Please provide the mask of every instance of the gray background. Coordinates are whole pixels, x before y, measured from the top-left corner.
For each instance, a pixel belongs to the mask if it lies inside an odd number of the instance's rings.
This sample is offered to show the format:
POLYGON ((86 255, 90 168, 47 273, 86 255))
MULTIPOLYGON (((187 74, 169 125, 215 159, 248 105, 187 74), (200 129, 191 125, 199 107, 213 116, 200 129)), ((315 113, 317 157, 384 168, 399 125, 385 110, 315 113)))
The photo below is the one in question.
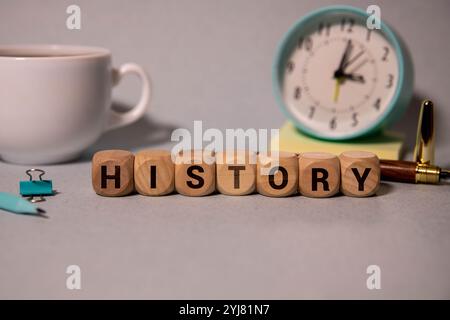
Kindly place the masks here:
MULTIPOLYGON (((378 196, 368 199, 341 197, 329 199, 310 199, 303 197, 272 199, 257 195, 234 197, 215 195, 204 198, 189 198, 178 195, 156 198, 137 196, 113 199, 97 197, 90 186, 90 156, 92 151, 113 147, 136 150, 146 147, 170 147, 169 139, 172 129, 180 127, 192 128, 193 120, 204 120, 204 128, 278 128, 285 121, 272 96, 270 68, 276 46, 281 37, 296 20, 309 11, 335 2, 329 1, 270 0, 189 1, 75 1, 82 9, 82 31, 70 31, 65 28, 66 8, 73 1, 34 1, 0 0, 0 42, 5 43, 61 43, 105 46, 112 50, 115 64, 132 61, 142 64, 150 72, 154 86, 154 95, 148 117, 129 127, 106 134, 79 162, 44 167, 60 194, 42 204, 50 219, 28 217, 0 212, 0 298, 377 298, 450 298, 450 215, 449 186, 383 184, 378 196), (75 263, 82 268, 82 291, 67 291, 65 268, 75 263), (369 291, 366 287, 366 266, 378 264, 382 271, 382 290, 369 291)), ((425 97, 431 97, 437 106, 437 164, 450 166, 450 142, 447 123, 450 119, 449 72, 450 1, 403 1, 345 1, 362 8, 375 3, 382 8, 382 17, 400 33, 410 48, 416 68, 415 100, 398 129, 408 134, 408 147, 414 140, 418 102, 425 97)), ((0 191, 15 192, 26 167, 0 163, 0 191)), ((128 79, 116 90, 114 96, 119 105, 133 105, 139 92, 137 79, 128 79)))

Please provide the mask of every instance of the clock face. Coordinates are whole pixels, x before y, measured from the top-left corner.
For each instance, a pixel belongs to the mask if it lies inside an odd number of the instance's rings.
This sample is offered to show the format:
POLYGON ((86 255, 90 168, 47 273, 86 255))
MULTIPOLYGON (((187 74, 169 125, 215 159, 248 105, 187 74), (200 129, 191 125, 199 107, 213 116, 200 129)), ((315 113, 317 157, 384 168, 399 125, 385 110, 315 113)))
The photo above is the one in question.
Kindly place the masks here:
POLYGON ((336 139, 351 136, 358 132, 364 132, 382 119, 395 95, 399 76, 399 64, 395 50, 381 30, 368 30, 365 19, 352 13, 329 13, 316 17, 296 33, 295 45, 288 56, 283 74, 281 78, 282 84, 281 93, 284 104, 290 114, 309 131, 323 137, 336 139))

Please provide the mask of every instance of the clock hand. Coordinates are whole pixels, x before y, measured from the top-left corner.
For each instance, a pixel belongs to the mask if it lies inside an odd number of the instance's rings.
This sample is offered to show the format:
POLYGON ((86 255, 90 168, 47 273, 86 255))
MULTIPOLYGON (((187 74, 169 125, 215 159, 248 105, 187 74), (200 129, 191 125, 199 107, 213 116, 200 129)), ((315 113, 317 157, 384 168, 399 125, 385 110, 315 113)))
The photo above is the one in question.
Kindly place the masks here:
POLYGON ((364 76, 360 75, 352 74, 347 74, 343 73, 342 76, 343 79, 348 79, 348 80, 362 83, 366 83, 365 82, 364 76))
POLYGON ((354 62, 361 56, 363 55, 365 51, 363 50, 360 52, 352 58, 351 59, 346 61, 343 66, 344 71, 349 65, 350 65, 354 62))
POLYGON ((337 103, 340 91, 340 86, 343 81, 343 78, 340 77, 336 79, 335 82, 334 92, 333 99, 334 102, 337 103))
POLYGON ((351 40, 348 40, 348 41, 343 54, 341 58, 341 60, 337 70, 334 71, 333 77, 335 80, 335 84, 333 98, 333 102, 337 103, 340 91, 340 85, 344 82, 344 78, 342 76, 344 72, 344 66, 348 59, 350 53, 352 49, 352 45, 351 40))
POLYGON ((341 60, 337 70, 336 70, 334 74, 334 78, 339 78, 339 74, 344 72, 344 66, 348 59, 349 54, 352 48, 351 40, 348 40, 347 45, 341 58, 341 60))
MULTIPOLYGON (((340 87, 347 79, 353 81, 363 83, 365 82, 363 75, 346 74, 345 71, 346 68, 353 63, 360 57, 364 54, 364 49, 349 60, 350 54, 353 48, 351 40, 348 40, 347 45, 345 49, 338 68, 334 73, 333 78, 335 79, 335 83, 333 99, 334 102, 337 103, 339 96, 340 91, 340 87)), ((358 65, 356 69, 363 65, 367 61, 363 61, 363 64, 358 65)))
POLYGON ((368 62, 368 59, 366 59, 361 62, 354 68, 349 72, 351 74, 358 70, 359 69, 366 63, 368 62))

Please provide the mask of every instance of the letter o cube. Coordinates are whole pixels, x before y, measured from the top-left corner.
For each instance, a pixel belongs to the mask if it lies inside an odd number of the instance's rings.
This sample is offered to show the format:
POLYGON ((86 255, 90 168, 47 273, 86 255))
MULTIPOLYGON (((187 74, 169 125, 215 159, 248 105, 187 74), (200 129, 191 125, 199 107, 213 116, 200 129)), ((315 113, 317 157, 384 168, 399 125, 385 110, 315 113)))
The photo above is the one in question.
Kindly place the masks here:
POLYGON ((297 193, 298 189, 298 177, 299 173, 298 164, 298 159, 297 154, 289 152, 283 152, 281 151, 277 153, 262 153, 258 155, 257 170, 257 192, 265 196, 274 197, 286 197, 297 193))

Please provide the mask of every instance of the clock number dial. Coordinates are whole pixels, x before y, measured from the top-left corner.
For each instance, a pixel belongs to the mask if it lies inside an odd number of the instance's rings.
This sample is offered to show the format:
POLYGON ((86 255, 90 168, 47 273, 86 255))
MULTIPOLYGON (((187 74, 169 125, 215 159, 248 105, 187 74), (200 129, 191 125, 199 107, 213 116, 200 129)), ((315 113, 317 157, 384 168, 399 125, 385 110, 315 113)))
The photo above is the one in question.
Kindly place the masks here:
POLYGON ((313 45, 312 40, 310 37, 303 38, 303 37, 299 39, 298 43, 298 47, 300 50, 304 48, 306 51, 310 51, 311 50, 313 45))
POLYGON ((311 106, 309 110, 308 118, 311 119, 312 119, 315 113, 316 108, 315 106, 311 106))
POLYGON ((331 23, 326 23, 320 22, 318 26, 318 34, 321 35, 322 35, 324 28, 325 30, 325 35, 328 36, 330 35, 331 27, 331 23))
POLYGON ((293 115, 294 119, 311 132, 320 134, 320 136, 336 138, 347 136, 370 127, 386 110, 395 93, 399 68, 399 63, 393 47, 381 31, 367 30, 365 19, 349 14, 335 15, 331 14, 319 20, 313 20, 294 37, 296 45, 288 59, 283 81, 283 100, 289 112, 293 115))
POLYGON ((330 36, 331 24, 332 23, 327 23, 326 26, 326 36, 330 36))
POLYGON ((355 20, 351 18, 347 19, 348 18, 343 18, 341 21, 341 31, 345 31, 349 33, 351 33, 353 32, 353 28, 355 24, 355 20))
POLYGON ((337 125, 337 122, 336 117, 333 117, 330 121, 329 126, 331 130, 335 130, 337 125))
POLYGON ((292 73, 293 72, 295 67, 295 63, 293 61, 289 61, 286 68, 287 68, 288 73, 292 73))
POLYGON ((295 100, 299 100, 301 97, 301 87, 296 87, 294 94, 294 96, 295 100))
POLYGON ((352 114, 352 122, 351 126, 354 127, 356 127, 357 126, 359 122, 358 119, 358 112, 357 114, 356 112, 352 114))
POLYGON ((355 20, 353 19, 349 19, 349 23, 348 23, 349 25, 347 31, 348 32, 350 33, 353 32, 353 28, 355 23, 355 20))
POLYGON ((378 112, 380 109, 381 103, 381 99, 379 98, 375 101, 374 106, 374 107, 378 112))
POLYGON ((388 55, 389 55, 389 51, 390 51, 388 47, 384 46, 386 47, 383 47, 383 50, 384 52, 381 60, 383 61, 387 61, 388 55))
POLYGON ((324 26, 323 22, 320 22, 318 28, 318 34, 321 35, 322 33, 322 29, 323 31, 324 26))
POLYGON ((390 89, 391 88, 392 88, 394 80, 394 75, 392 74, 388 74, 388 82, 387 80, 386 88, 390 89))
POLYGON ((308 51, 310 51, 312 49, 313 43, 311 38, 309 37, 308 36, 305 40, 304 47, 305 45, 305 50, 308 51))

